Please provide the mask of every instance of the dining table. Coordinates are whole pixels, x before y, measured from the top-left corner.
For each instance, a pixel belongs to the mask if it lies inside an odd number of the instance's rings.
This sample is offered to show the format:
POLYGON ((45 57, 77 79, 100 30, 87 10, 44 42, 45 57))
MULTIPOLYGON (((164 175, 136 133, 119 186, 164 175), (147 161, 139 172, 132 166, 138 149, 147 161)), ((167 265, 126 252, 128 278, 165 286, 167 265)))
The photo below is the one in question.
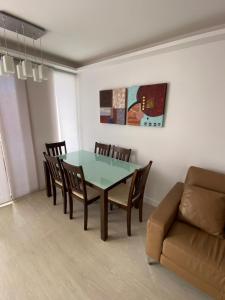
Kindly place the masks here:
MULTIPOLYGON (((86 183, 96 189, 100 191, 101 195, 100 202, 100 217, 101 239, 104 241, 106 241, 108 237, 108 193, 111 189, 120 184, 125 182, 128 178, 132 176, 135 170, 140 168, 140 165, 129 162, 122 161, 111 157, 98 154, 84 150, 80 150, 72 152, 59 156, 59 158, 68 163, 75 166, 82 166, 86 183)), ((50 177, 46 164, 44 164, 45 172, 46 184, 47 196, 51 196, 50 177)))

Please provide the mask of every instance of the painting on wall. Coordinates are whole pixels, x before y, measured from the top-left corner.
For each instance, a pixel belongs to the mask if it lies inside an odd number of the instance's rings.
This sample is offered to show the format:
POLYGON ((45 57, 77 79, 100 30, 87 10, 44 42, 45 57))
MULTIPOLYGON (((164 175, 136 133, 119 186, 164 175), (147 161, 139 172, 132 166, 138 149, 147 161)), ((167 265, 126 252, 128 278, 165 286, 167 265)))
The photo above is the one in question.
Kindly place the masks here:
POLYGON ((166 95, 167 87, 167 83, 163 83, 161 84, 157 84, 141 86, 133 86, 128 88, 127 119, 127 124, 130 125, 142 126, 153 127, 162 127, 164 124, 164 114, 166 95))
POLYGON ((117 124, 124 125, 126 124, 127 99, 127 89, 125 88, 119 88, 117 89, 100 91, 100 122, 103 123, 117 124))

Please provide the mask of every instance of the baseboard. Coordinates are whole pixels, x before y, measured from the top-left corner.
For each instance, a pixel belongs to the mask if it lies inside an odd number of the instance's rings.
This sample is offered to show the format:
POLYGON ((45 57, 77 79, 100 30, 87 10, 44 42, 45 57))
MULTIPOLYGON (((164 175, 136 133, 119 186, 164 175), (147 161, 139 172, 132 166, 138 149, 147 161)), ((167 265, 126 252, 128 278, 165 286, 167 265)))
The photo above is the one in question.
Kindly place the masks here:
POLYGON ((159 203, 157 202, 159 201, 157 201, 151 197, 147 195, 145 195, 144 198, 144 202, 149 204, 155 207, 157 207, 159 203))

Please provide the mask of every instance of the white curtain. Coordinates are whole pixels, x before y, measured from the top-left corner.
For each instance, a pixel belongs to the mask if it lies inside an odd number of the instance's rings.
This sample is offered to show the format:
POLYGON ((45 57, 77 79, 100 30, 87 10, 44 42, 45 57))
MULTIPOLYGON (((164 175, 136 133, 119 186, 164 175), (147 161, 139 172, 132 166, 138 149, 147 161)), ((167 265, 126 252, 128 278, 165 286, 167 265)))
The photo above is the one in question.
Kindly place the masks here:
POLYGON ((11 193, 10 189, 9 178, 7 172, 6 162, 5 160, 3 147, 1 135, 0 136, 0 205, 11 200, 11 193))
MULTIPOLYGON (((67 145, 68 151, 73 151, 79 149, 78 123, 76 94, 75 83, 75 76, 61 72, 49 70, 49 80, 41 83, 34 82, 30 79, 26 81, 17 80, 16 76, 0 77, 0 118, 8 171, 10 182, 11 190, 13 198, 17 198, 36 190, 44 188, 45 184, 43 168, 43 151, 45 151, 45 143, 65 140, 67 145)), ((5 172, 0 163, 1 175, 5 172)))
POLYGON ((79 140, 78 121, 77 102, 75 84, 75 76, 71 74, 66 73, 57 71, 54 71, 53 75, 54 83, 54 87, 56 103, 59 134, 59 139, 66 141, 68 151, 74 151, 79 149, 79 140))
POLYGON ((8 172, 9 175, 12 193, 12 197, 16 198, 38 189, 38 182, 32 137, 29 112, 27 99, 25 82, 23 81, 17 80, 15 76, 1 77, 0 78, 0 114, 2 133, 8 172))

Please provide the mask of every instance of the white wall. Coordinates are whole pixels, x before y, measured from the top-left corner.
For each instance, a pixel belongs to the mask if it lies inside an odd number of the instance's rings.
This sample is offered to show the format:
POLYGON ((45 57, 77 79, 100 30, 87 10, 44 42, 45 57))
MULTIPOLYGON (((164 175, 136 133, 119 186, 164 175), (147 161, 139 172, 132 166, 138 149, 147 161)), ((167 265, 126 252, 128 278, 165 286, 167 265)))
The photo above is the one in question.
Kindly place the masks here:
POLYGON ((225 172, 225 141, 224 137, 225 121, 225 41, 218 41, 202 45, 195 46, 188 48, 155 55, 126 62, 84 70, 79 75, 79 95, 82 144, 83 148, 93 151, 95 141, 99 141, 128 147, 133 149, 133 155, 132 160, 143 165, 147 163, 150 159, 154 161, 147 185, 146 196, 153 201, 158 203, 175 182, 184 180, 187 169, 190 165, 195 165, 225 172), (120 87, 126 87, 137 84, 147 84, 168 82, 169 86, 168 92, 165 124, 165 128, 148 128, 131 126, 109 125, 99 123, 99 90, 120 87))

